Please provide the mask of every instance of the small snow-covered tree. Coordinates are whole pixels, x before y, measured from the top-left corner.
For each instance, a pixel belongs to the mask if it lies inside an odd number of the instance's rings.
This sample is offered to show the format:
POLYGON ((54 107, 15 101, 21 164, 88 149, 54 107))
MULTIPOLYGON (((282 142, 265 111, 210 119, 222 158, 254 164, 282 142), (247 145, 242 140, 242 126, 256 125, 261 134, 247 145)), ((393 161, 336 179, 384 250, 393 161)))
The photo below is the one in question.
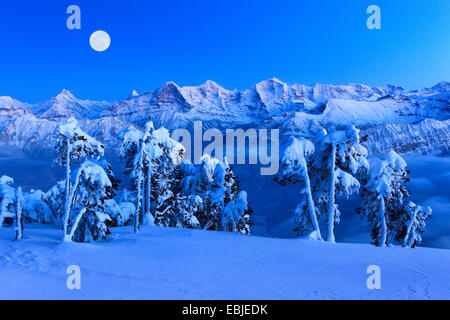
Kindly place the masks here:
POLYGON ((372 229, 371 236, 375 245, 382 247, 389 245, 393 240, 397 240, 405 246, 414 246, 421 241, 420 235, 424 230, 426 218, 431 215, 431 208, 419 206, 411 202, 405 201, 410 195, 404 184, 409 181, 408 174, 407 165, 403 158, 392 150, 386 155, 384 160, 376 158, 372 159, 370 164, 370 168, 362 178, 363 186, 363 193, 362 191, 363 202, 362 207, 358 209, 358 212, 367 218, 372 224, 372 229))
POLYGON ((203 200, 198 196, 188 195, 190 196, 183 196, 178 194, 174 201, 174 206, 177 216, 175 219, 176 227, 181 228, 199 229, 201 226, 197 218, 197 216, 203 207, 203 200))
POLYGON ((49 207, 53 215, 55 222, 56 226, 63 228, 63 224, 64 220, 63 219, 65 210, 64 209, 66 194, 65 195, 66 189, 66 180, 61 180, 48 191, 42 195, 42 199, 45 204, 49 207))
POLYGON ((402 217, 401 221, 397 225, 397 229, 396 240, 400 242, 404 247, 411 248, 415 248, 418 244, 422 242, 421 234, 424 233, 426 225, 426 219, 432 216, 432 209, 428 206, 421 206, 409 201, 403 208, 405 213, 402 217))
POLYGON ((134 223, 134 217, 136 209, 134 203, 133 204, 134 198, 132 192, 124 188, 114 199, 115 203, 119 206, 120 210, 120 216, 114 217, 114 214, 110 215, 113 221, 113 226, 125 226, 130 225, 134 223))
POLYGON ((247 194, 245 191, 239 191, 235 197, 228 202, 224 207, 222 216, 221 221, 221 230, 225 231, 232 232, 247 234, 251 234, 250 227, 251 227, 250 218, 251 210, 248 205, 247 194))
POLYGON ((361 144, 362 139, 360 138, 358 129, 352 126, 345 131, 335 131, 328 133, 323 128, 317 136, 315 141, 316 151, 311 162, 311 167, 310 172, 312 191, 315 203, 317 207, 322 213, 326 212, 328 229, 327 238, 327 242, 335 243, 335 237, 334 232, 335 224, 340 222, 340 213, 336 199, 338 195, 346 195, 347 197, 359 190, 360 184, 355 176, 360 171, 368 170, 369 165, 367 159, 368 152, 361 144))
POLYGON ((401 184, 401 180, 406 179, 406 163, 400 158, 395 157, 390 157, 391 161, 382 160, 375 158, 371 160, 370 168, 366 176, 362 178, 363 184, 363 190, 362 194, 363 200, 363 206, 357 211, 365 216, 373 224, 371 236, 375 245, 382 247, 388 245, 390 235, 394 227, 395 214, 403 201, 404 194, 394 187, 401 184))
POLYGON ((248 205, 247 198, 247 194, 241 190, 238 180, 229 166, 226 161, 222 162, 205 154, 202 159, 201 165, 193 165, 189 163, 184 163, 181 167, 181 172, 180 191, 182 195, 195 195, 201 198, 203 204, 196 214, 201 228, 209 230, 228 231, 249 234, 251 225, 250 218, 252 210, 248 205))
POLYGON ((16 234, 15 239, 19 240, 23 239, 24 220, 23 211, 24 199, 21 186, 16 189, 9 185, 14 184, 14 179, 7 176, 2 176, 0 179, 0 229, 5 224, 10 227, 15 221, 15 228, 16 234))
POLYGON ((71 117, 63 124, 57 127, 54 134, 56 142, 55 146, 57 153, 57 158, 55 159, 55 163, 60 166, 65 166, 66 170, 65 191, 65 209, 63 222, 64 234, 67 235, 69 223, 71 207, 70 195, 71 191, 70 179, 71 171, 70 165, 72 160, 83 160, 87 158, 95 158, 104 155, 104 146, 99 142, 87 134, 79 127, 76 118, 71 117))
POLYGON ((15 206, 15 189, 10 185, 14 183, 14 179, 7 176, 2 176, 0 179, 0 229, 5 225, 7 226, 11 226, 14 220, 16 215, 15 206))
POLYGON ((302 200, 298 205, 295 211, 295 216, 296 230, 300 236, 307 236, 318 240, 322 240, 322 238, 317 216, 318 212, 313 199, 306 157, 310 156, 315 152, 314 144, 307 139, 291 137, 283 153, 278 174, 274 180, 282 185, 302 183, 302 200))
POLYGON ((0 185, 10 185, 14 184, 14 179, 8 176, 4 175, 0 178, 0 185))
POLYGON ((112 184, 107 174, 102 166, 92 161, 86 160, 77 171, 71 194, 71 199, 76 199, 76 203, 74 203, 74 210, 80 210, 72 225, 70 233, 65 235, 65 241, 86 242, 101 239, 105 239, 109 232, 106 222, 112 220, 105 211, 105 202, 109 196, 108 194, 112 184))
POLYGON ((24 200, 21 187, 16 188, 16 218, 15 216, 16 222, 16 240, 20 240, 23 239, 23 210, 22 208, 24 200))
POLYGON ((50 207, 44 200, 47 196, 40 190, 34 190, 28 193, 24 193, 23 214, 24 222, 27 223, 53 224, 55 223, 55 217, 50 207))

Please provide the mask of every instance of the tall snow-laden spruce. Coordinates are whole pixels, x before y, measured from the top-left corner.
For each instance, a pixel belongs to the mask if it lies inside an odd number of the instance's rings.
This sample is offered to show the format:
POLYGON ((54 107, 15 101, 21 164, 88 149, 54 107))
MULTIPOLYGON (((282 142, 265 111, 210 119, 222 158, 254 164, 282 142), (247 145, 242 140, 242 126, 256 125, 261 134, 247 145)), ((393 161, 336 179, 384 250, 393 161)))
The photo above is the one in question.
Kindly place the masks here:
POLYGON ((24 223, 23 214, 23 206, 24 198, 22 193, 22 189, 23 188, 19 187, 16 190, 16 218, 15 216, 16 222, 16 240, 20 240, 23 239, 23 221, 24 223))
POLYGON ((338 195, 346 195, 347 197, 358 191, 360 187, 360 183, 355 176, 360 172, 368 170, 369 166, 367 159, 368 152, 361 144, 362 140, 359 135, 359 130, 353 126, 344 131, 335 131, 328 133, 324 128, 320 131, 315 140, 316 150, 312 159, 311 164, 310 174, 313 198, 317 207, 322 214, 326 213, 328 230, 327 237, 328 242, 335 243, 335 237, 334 232, 335 224, 340 222, 340 214, 336 199, 338 195))
POLYGON ((113 196, 114 190, 114 186, 104 168, 99 164, 93 161, 87 160, 77 169, 74 182, 71 193, 73 199, 77 199, 72 208, 78 212, 78 213, 72 224, 70 233, 66 235, 65 241, 85 242, 89 242, 94 240, 105 239, 109 232, 107 224, 111 219, 105 212, 105 201, 113 196))
POLYGON ((362 191, 363 202, 362 207, 358 209, 358 212, 367 218, 372 224, 372 229, 371 236, 375 245, 384 247, 396 240, 406 247, 414 247, 417 243, 421 242, 420 234, 424 232, 426 218, 431 215, 431 208, 417 205, 407 199, 410 195, 404 184, 409 181, 408 174, 407 165, 403 158, 393 151, 390 151, 383 160, 377 158, 371 159, 370 168, 362 178, 363 186, 363 193, 362 191))
POLYGON ((275 178, 276 181, 282 185, 302 183, 302 191, 301 189, 302 198, 295 211, 295 218, 296 230, 300 236, 306 236, 313 239, 322 240, 318 219, 318 211, 315 205, 312 193, 306 157, 310 157, 315 152, 315 148, 313 143, 307 139, 291 137, 282 155, 279 172, 275 178))
MULTIPOLYGON (((169 131, 162 127, 153 132, 153 143, 157 148, 159 157, 153 157, 153 166, 154 178, 153 187, 151 191, 151 196, 154 201, 155 223, 160 226, 177 227, 190 225, 185 223, 182 212, 184 208, 177 208, 177 204, 181 204, 181 200, 177 199, 180 180, 179 167, 185 156, 185 150, 183 146, 175 140, 171 139, 169 131)), ((193 211, 196 209, 196 205, 191 210, 193 211)))
POLYGON ((132 190, 135 194, 136 202, 136 211, 134 214, 134 231, 135 233, 139 231, 139 227, 140 221, 139 217, 142 206, 142 194, 143 166, 144 162, 143 157, 143 137, 144 133, 133 126, 129 126, 125 131, 121 133, 122 144, 119 151, 119 155, 121 159, 125 160, 125 168, 124 173, 130 176, 132 188, 132 190))
POLYGON ((169 227, 171 218, 174 216, 172 203, 174 199, 174 194, 173 189, 176 178, 174 173, 177 169, 178 165, 183 160, 184 149, 181 144, 171 139, 168 130, 164 128, 154 129, 152 122, 147 122, 145 133, 133 127, 127 128, 122 134, 122 145, 120 151, 120 157, 126 161, 126 168, 124 173, 130 175, 132 184, 132 189, 135 193, 136 203, 135 225, 134 228, 135 232, 139 232, 140 224, 143 222, 149 224, 156 224, 169 227), (154 208, 154 216, 152 213, 152 205, 154 208), (153 206, 152 199, 155 199, 153 206))
POLYGON ((80 161, 89 158, 99 157, 104 155, 104 146, 99 142, 87 134, 79 127, 76 119, 72 117, 63 124, 57 127, 54 134, 56 142, 55 146, 57 153, 57 158, 55 159, 55 163, 60 166, 65 166, 66 170, 65 191, 65 199, 63 225, 65 240, 68 233, 68 229, 70 220, 71 203, 70 199, 71 189, 70 181, 71 169, 70 165, 72 160, 80 161))

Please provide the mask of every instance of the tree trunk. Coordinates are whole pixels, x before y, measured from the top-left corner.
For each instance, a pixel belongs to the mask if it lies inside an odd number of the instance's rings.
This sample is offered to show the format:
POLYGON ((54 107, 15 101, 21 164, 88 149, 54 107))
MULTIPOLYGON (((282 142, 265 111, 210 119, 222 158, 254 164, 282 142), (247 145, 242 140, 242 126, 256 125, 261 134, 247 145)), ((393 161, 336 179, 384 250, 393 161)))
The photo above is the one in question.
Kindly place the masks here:
MULTIPOLYGON (((72 207, 76 191, 77 191, 79 184, 81 173, 83 169, 84 171, 84 165, 82 165, 79 170, 74 182, 74 184, 67 201, 67 206, 66 211, 67 209, 66 215, 67 213, 66 217, 70 217, 70 212, 72 207)), ((67 224, 67 226, 65 223, 65 230, 67 229, 64 234, 64 241, 69 242, 71 241, 71 235, 70 237, 68 232, 69 224, 69 219, 66 220, 67 224)))
POLYGON ((314 231, 315 231, 318 237, 318 240, 322 240, 322 237, 320 229, 317 218, 315 204, 312 195, 309 176, 308 173, 307 163, 306 162, 303 158, 304 172, 305 186, 307 191, 308 205, 309 212, 314 231))
POLYGON ((142 193, 143 185, 143 164, 144 148, 145 144, 146 143, 142 142, 139 157, 140 157, 139 162, 138 174, 137 179, 137 203, 135 215, 134 233, 138 233, 140 230, 140 219, 141 211, 143 211, 143 191, 142 193))
POLYGON ((70 215, 70 191, 71 193, 70 186, 70 159, 71 147, 69 139, 67 139, 66 162, 66 189, 65 204, 64 209, 65 209, 63 225, 64 234, 64 238, 65 238, 68 232, 69 223, 70 215))
POLYGON ((140 215, 142 203, 142 173, 140 173, 137 179, 137 204, 135 216, 134 233, 138 233, 140 230, 140 215))
POLYGON ((22 190, 20 186, 16 191, 16 240, 20 240, 23 239, 23 229, 22 200, 22 190))
POLYGON ((417 216, 417 214, 420 208, 419 206, 416 206, 415 210, 414 208, 414 213, 407 225, 407 231, 405 237, 404 237, 402 245, 405 247, 411 248, 413 245, 415 236, 414 231, 412 235, 411 236, 412 227, 417 216))
POLYGON ((330 182, 329 198, 328 209, 328 228, 327 241, 331 243, 335 243, 334 229, 335 215, 335 188, 336 178, 335 174, 336 160, 336 147, 335 143, 332 143, 331 162, 330 175, 331 173, 330 182))
POLYGON ((146 202, 146 211, 145 216, 146 222, 150 225, 154 225, 154 218, 151 213, 151 180, 152 176, 151 167, 151 161, 149 161, 149 166, 147 172, 147 179, 146 190, 147 188, 146 195, 147 195, 146 202))
POLYGON ((67 235, 67 239, 68 241, 72 241, 76 230, 78 227, 79 223, 81 220, 86 211, 87 211, 86 208, 83 208, 77 216, 73 225, 71 231, 69 235, 67 235))
POLYGON ((379 211, 381 227, 381 237, 379 245, 381 247, 386 247, 387 243, 387 226, 385 208, 385 204, 384 197, 382 197, 380 201, 380 207, 379 211))

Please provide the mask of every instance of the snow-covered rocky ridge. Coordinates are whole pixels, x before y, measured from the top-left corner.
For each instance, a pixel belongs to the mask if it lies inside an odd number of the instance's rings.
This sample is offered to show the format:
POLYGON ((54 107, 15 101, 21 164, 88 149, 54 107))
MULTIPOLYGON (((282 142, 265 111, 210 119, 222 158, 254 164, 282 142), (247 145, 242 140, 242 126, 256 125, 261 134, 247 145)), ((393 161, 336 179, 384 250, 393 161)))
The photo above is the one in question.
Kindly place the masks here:
POLYGON ((33 152, 44 149, 50 149, 53 143, 51 135, 57 123, 72 116, 80 120, 83 129, 109 146, 117 146, 116 133, 130 125, 142 126, 151 119, 157 127, 164 126, 169 129, 191 128, 193 121, 202 120, 204 128, 268 127, 281 129, 282 134, 306 134, 309 129, 317 126, 336 127, 355 125, 369 134, 368 147, 374 152, 383 152, 393 147, 401 153, 437 154, 450 152, 449 142, 450 138, 449 122, 450 116, 450 82, 441 82, 432 87, 417 91, 407 91, 398 86, 371 87, 359 84, 351 84, 342 86, 317 84, 312 86, 286 84, 277 79, 271 79, 259 83, 247 90, 228 90, 210 80, 197 87, 181 87, 171 81, 155 91, 139 94, 134 90, 126 100, 116 103, 82 100, 78 99, 66 90, 51 100, 32 105, 15 100, 9 97, 0 97, 0 143, 33 152))
POLYGON ((0 229, 0 299, 263 299, 450 299, 448 266, 450 262, 450 251, 426 248, 411 250, 398 247, 382 248, 359 244, 331 244, 298 239, 276 239, 253 237, 229 233, 155 227, 145 227, 139 235, 133 234, 132 227, 113 228, 112 233, 113 240, 87 244, 61 243, 62 231, 52 226, 29 226, 26 230, 26 239, 19 241, 12 241, 14 229, 0 229), (66 269, 72 265, 79 265, 81 273, 81 290, 67 290, 66 283, 68 276, 66 269), (367 268, 373 265, 379 266, 381 273, 381 290, 371 290, 367 289, 367 268))

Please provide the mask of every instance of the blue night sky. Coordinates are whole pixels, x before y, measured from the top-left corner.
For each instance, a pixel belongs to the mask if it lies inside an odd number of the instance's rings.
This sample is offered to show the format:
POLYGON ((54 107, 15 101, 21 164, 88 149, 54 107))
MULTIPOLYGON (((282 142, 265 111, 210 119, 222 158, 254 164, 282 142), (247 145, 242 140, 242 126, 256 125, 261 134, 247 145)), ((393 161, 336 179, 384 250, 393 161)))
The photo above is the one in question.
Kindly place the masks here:
POLYGON ((276 77, 288 83, 330 83, 334 84, 361 83, 372 85, 396 84, 411 89, 424 88, 442 80, 450 80, 450 1, 446 0, 372 0, 368 1, 282 0, 200 0, 96 1, 92 0, 50 1, 46 0, 32 1, 8 0, 0 3, 0 95, 9 95, 26 102, 35 102, 53 97, 65 87, 80 98, 118 100, 127 97, 133 88, 140 92, 153 90, 167 81, 174 81, 180 85, 198 85, 210 78, 228 89, 245 89, 262 80, 276 77), (92 50, 89 44, 89 37, 95 30, 104 30, 110 34, 113 43, 108 50, 100 53, 92 50), (68 30, 66 26, 66 8, 72 4, 80 5, 82 15, 82 30, 68 30), (373 3, 381 7, 382 30, 368 30, 366 8, 373 3))

